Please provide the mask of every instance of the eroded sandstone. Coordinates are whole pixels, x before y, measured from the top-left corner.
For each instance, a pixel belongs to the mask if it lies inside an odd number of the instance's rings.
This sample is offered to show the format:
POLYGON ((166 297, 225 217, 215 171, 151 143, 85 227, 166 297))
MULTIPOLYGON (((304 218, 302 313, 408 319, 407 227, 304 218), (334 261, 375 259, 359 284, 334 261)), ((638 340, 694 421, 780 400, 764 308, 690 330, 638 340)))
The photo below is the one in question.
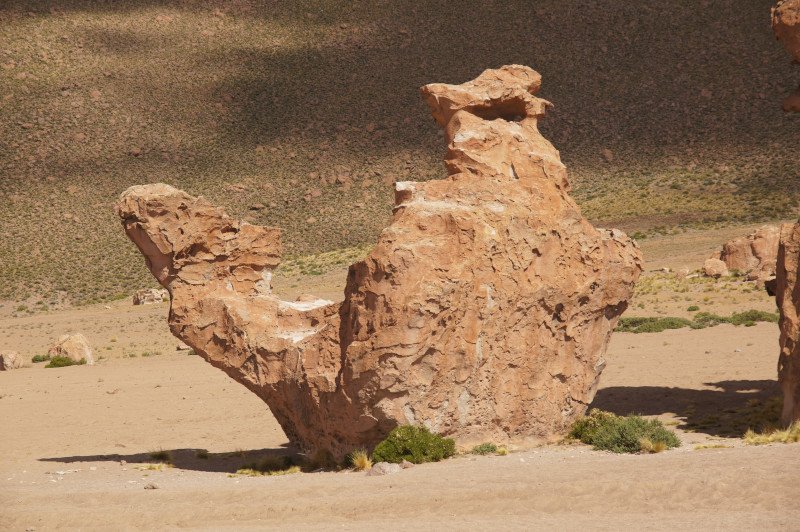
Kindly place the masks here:
POLYGON ((750 280, 763 283, 775 277, 775 273, 780 231, 778 226, 766 225, 745 236, 732 239, 724 244, 719 252, 710 258, 722 260, 728 270, 738 272, 750 280))
POLYGON ((796 224, 785 224, 781 226, 780 241, 777 262, 776 285, 776 300, 780 314, 780 352, 778 366, 778 376, 784 399, 781 421, 787 425, 800 419, 800 221, 796 224))
POLYGON ((447 138, 446 179, 397 183, 394 217, 367 258, 350 267, 342 304, 310 298, 292 302, 282 301, 272 293, 270 280, 281 256, 280 230, 236 221, 209 202, 163 184, 132 187, 122 194, 117 209, 129 238, 140 248, 152 273, 171 294, 170 326, 173 333, 205 359, 262 397, 291 440, 307 451, 327 449, 339 458, 356 447, 371 448, 397 425, 422 424, 465 445, 487 441, 522 444, 551 440, 564 434, 593 398, 610 334, 625 308, 641 269, 640 252, 621 231, 596 229, 582 215, 569 194, 568 176, 556 149, 538 132, 537 123, 550 104, 534 96, 541 84, 541 75, 524 66, 505 66, 461 85, 431 84, 421 91, 447 138))

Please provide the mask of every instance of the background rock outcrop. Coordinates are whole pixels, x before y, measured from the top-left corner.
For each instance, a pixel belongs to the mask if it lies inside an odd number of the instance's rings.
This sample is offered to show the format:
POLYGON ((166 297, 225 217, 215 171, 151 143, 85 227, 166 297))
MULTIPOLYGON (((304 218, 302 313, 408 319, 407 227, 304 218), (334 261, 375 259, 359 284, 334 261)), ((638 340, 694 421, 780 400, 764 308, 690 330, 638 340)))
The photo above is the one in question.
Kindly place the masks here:
POLYGON ((780 313, 780 352, 778 366, 778 375, 784 398, 781 421, 787 425, 800 419, 800 221, 796 224, 784 224, 781 228, 779 249, 777 263, 776 288, 776 300, 780 313))
POLYGON ((129 238, 140 248, 153 275, 171 294, 170 324, 172 332, 210 362, 259 395, 268 405, 290 439, 306 450, 328 450, 339 457, 357 447, 372 447, 397 425, 422 424, 465 445, 484 441, 521 443, 548 440, 563 435, 574 419, 585 411, 597 386, 607 342, 641 271, 641 256, 634 243, 619 231, 595 229, 582 215, 570 196, 566 170, 556 149, 538 132, 537 123, 550 104, 534 96, 542 83, 539 73, 517 65, 489 71, 462 85, 431 84, 421 91, 447 138, 447 179, 397 183, 394 217, 367 258, 351 266, 342 304, 310 299, 286 303, 272 294, 270 281, 281 255, 280 230, 238 222, 204 200, 163 184, 132 187, 122 194, 117 209, 129 238))
POLYGON ((767 225, 745 236, 732 239, 724 244, 719 252, 710 258, 723 261, 728 270, 738 272, 746 276, 748 280, 758 281, 762 283, 774 278, 777 258, 780 230, 779 226, 767 225))
MULTIPOLYGON (((773 30, 777 38, 783 45, 792 57, 795 63, 800 63, 800 0, 780 0, 772 10, 772 24, 773 30)), ((800 85, 793 93, 786 98, 783 105, 785 111, 790 112, 800 112, 800 85)))
POLYGON ((49 348, 48 353, 52 358, 57 356, 70 358, 72 360, 79 363, 83 360, 88 365, 94 365, 93 351, 86 337, 80 333, 61 335, 54 345, 49 348))
POLYGON ((169 298, 169 292, 165 289, 159 289, 150 288, 146 289, 141 289, 136 291, 132 299, 134 305, 158 304, 169 298))
POLYGON ((0 352, 0 371, 7 371, 23 367, 23 360, 21 356, 16 352, 12 351, 7 351, 5 352, 0 352))

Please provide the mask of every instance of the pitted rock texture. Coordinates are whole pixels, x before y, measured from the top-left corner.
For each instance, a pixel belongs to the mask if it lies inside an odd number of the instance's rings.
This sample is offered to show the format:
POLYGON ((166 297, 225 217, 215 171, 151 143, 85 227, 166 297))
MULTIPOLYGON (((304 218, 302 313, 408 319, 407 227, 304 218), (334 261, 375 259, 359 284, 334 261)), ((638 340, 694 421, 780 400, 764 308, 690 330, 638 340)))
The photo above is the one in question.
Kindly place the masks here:
POLYGON ((753 280, 763 283, 775 277, 775 273, 780 231, 780 227, 772 225, 762 227, 750 234, 743 237, 735 238, 723 244, 721 251, 713 256, 712 259, 718 259, 725 263, 728 270, 737 271, 746 276, 748 280, 753 280))
POLYGON ((596 229, 585 220, 570 196, 566 170, 556 149, 538 132, 537 125, 549 104, 534 96, 541 84, 541 75, 524 66, 505 66, 461 85, 431 84, 421 91, 447 136, 447 179, 397 183, 394 217, 367 258, 351 266, 342 304, 309 298, 284 303, 271 293, 270 280, 281 254, 279 230, 237 222, 206 201, 162 184, 133 187, 122 194, 117 209, 128 235, 143 253, 151 272, 171 294, 170 329, 201 356, 262 397, 291 440, 307 451, 327 449, 339 458, 357 447, 371 448, 399 424, 422 424, 465 445, 488 441, 523 445, 560 438, 592 400, 604 363, 603 356, 612 331, 641 271, 641 253, 621 231, 596 229))
MULTIPOLYGON (((780 0, 772 10, 772 28, 777 38, 783 45, 792 57, 795 63, 800 63, 800 0, 780 0)), ((786 112, 800 112, 800 85, 794 92, 784 100, 783 107, 786 112)))
POLYGON ((777 265, 776 284, 776 300, 780 313, 780 352, 778 366, 778 377, 784 396, 784 401, 781 419, 785 425, 800 420, 800 221, 796 224, 784 224, 781 228, 777 265))

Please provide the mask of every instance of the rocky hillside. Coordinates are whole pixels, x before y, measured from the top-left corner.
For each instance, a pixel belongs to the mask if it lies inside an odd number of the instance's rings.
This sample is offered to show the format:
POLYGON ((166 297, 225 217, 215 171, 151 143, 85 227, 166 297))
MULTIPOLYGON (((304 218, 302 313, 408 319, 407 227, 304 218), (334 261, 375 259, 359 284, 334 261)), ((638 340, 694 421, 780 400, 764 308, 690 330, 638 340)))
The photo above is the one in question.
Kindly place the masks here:
POLYGON ((390 214, 393 181, 442 176, 443 140, 418 94, 419 86, 434 81, 463 83, 484 69, 510 63, 528 64, 544 75, 541 96, 556 104, 542 126, 569 167, 577 199, 590 219, 642 234, 694 225, 787 218, 797 214, 800 195, 800 115, 783 115, 780 101, 797 85, 800 69, 793 68, 769 28, 770 1, 715 0, 565 2, 561 0, 470 2, 469 6, 445 1, 155 1, 4 1, 0 13, 0 299, 26 300, 33 309, 61 301, 82 303, 111 298, 152 282, 133 246, 127 241, 111 208, 120 192, 135 183, 166 182, 225 206, 232 215, 284 228, 287 254, 299 255, 358 245, 374 240, 390 214))

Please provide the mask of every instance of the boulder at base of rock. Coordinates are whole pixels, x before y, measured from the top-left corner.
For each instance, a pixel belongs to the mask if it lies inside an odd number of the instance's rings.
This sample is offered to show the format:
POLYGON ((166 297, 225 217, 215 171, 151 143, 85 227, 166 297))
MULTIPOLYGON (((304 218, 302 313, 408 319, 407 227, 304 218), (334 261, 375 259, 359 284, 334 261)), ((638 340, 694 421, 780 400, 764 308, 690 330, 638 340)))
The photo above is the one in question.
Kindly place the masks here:
POLYGON ((785 425, 800 420, 800 221, 796 224, 784 224, 781 228, 776 277, 776 300, 780 314, 779 324, 780 330, 780 352, 778 366, 778 379, 783 392, 784 398, 781 420, 785 425))
POLYGON ((9 351, 0 353, 0 371, 6 371, 16 369, 23 367, 23 361, 21 356, 17 352, 9 351))
POLYGON ((93 353, 88 341, 84 335, 80 333, 62 335, 56 343, 48 350, 48 354, 52 357, 60 356, 69 358, 76 362, 84 360, 86 365, 94 365, 93 353))
POLYGON ((721 260, 717 258, 709 258, 704 262, 703 269, 704 275, 710 277, 715 278, 719 278, 723 276, 727 276, 729 274, 728 269, 725 263, 721 260))
POLYGON ((282 301, 271 292, 271 277, 281 257, 280 229, 239 222, 205 200, 163 184, 133 186, 121 195, 117 208, 127 235, 146 256, 151 273, 172 295, 169 319, 172 332, 199 355, 264 399, 289 439, 306 452, 330 451, 338 460, 357 448, 371 449, 399 425, 422 425, 467 447, 488 441, 504 444, 528 445, 561 439, 592 401, 604 363, 604 354, 612 331, 626 307, 641 269, 641 253, 622 231, 593 228, 570 195, 566 169, 556 149, 539 133, 538 122, 550 104, 536 96, 542 77, 530 68, 514 65, 486 71, 474 80, 460 85, 431 84, 421 90, 447 141, 446 178, 396 183, 394 217, 367 258, 350 266, 342 303, 307 296, 298 301, 282 301))
POLYGON ((769 225, 762 227, 748 235, 735 238, 723 244, 721 251, 713 257, 723 261, 729 271, 736 271, 747 276, 748 280, 760 281, 762 283, 775 277, 775 273, 780 231, 779 226, 769 225))
POLYGON ((385 462, 379 462, 374 464, 371 469, 367 472, 367 476, 380 476, 393 474, 401 472, 403 468, 400 464, 397 464, 385 462))
POLYGON ((164 301, 169 299, 169 292, 165 289, 158 289, 151 288, 147 289, 141 289, 136 292, 133 297, 133 305, 141 305, 161 303, 164 301))

